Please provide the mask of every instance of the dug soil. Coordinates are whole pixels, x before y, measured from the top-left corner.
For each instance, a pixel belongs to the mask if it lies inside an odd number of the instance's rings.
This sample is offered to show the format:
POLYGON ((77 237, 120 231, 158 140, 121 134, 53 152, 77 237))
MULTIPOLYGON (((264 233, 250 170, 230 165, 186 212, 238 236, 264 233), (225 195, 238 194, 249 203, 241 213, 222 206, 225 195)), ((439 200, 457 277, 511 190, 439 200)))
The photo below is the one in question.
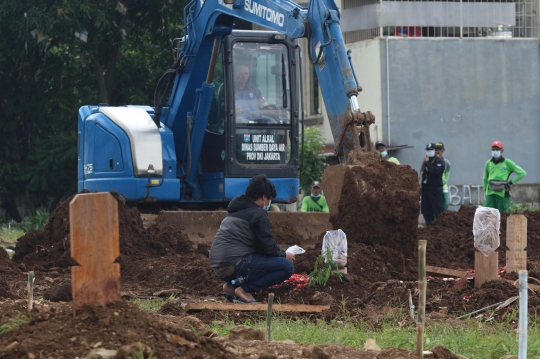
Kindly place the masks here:
MULTIPOLYGON (((444 211, 430 226, 418 229, 418 239, 428 240, 427 251, 427 264, 447 268, 468 270, 474 268, 474 238, 472 230, 476 208, 472 206, 461 206, 457 212, 451 211, 444 211)), ((528 268, 533 276, 540 276, 540 268, 536 268, 540 261, 540 212, 526 212, 522 214, 527 218, 527 250, 528 268)), ((500 266, 505 266, 506 232, 507 213, 501 213, 499 260, 500 266)))
MULTIPOLYGON (((325 358, 350 358, 369 359, 376 357, 393 359, 417 357, 414 352, 390 348, 380 351, 360 349, 342 345, 300 345, 290 341, 264 341, 264 332, 241 326, 234 327, 228 336, 218 338, 215 333, 207 329, 201 321, 193 317, 186 317, 179 321, 169 317, 149 314, 140 310, 133 304, 123 301, 116 301, 103 306, 86 306, 74 317, 69 304, 38 302, 31 313, 31 319, 17 328, 0 334, 0 358, 12 359, 41 358, 52 359, 93 358, 103 358, 96 351, 108 351, 115 359, 142 358, 167 359, 178 358, 259 358, 274 359, 279 357, 320 359, 325 358)), ((442 347, 434 347, 425 358, 438 359, 457 359, 456 355, 442 347)), ((3 303, 4 315, 21 315, 25 310, 22 301, 3 303)), ((5 316, 0 321, 0 326, 4 322, 5 316)))
POLYGON ((136 343, 141 343, 150 347, 162 358, 172 358, 181 356, 191 358, 199 357, 224 358, 234 357, 227 353, 224 347, 212 339, 164 322, 140 310, 133 304, 122 301, 110 303, 105 307, 95 306, 87 306, 74 317, 70 305, 54 306, 45 304, 37 305, 29 322, 15 330, 0 335, 0 358, 29 358, 31 354, 39 358, 41 354, 55 359, 82 357, 93 348, 101 348, 112 349, 136 343), (6 350, 5 346, 11 343, 16 343, 6 350))
POLYGON ((14 262, 10 260, 7 252, 0 247, 0 298, 7 298, 16 297, 15 289, 15 285, 13 282, 13 278, 22 277, 22 272, 14 262))
MULTIPOLYGON (((187 357, 248 357, 245 351, 230 350, 210 333, 196 335, 158 321, 162 317, 181 319, 194 316, 206 324, 226 319, 238 322, 263 317, 263 313, 207 311, 186 313, 185 304, 194 301, 221 302, 222 282, 213 274, 208 257, 209 245, 195 245, 178 228, 155 224, 145 230, 138 210, 128 206, 120 195, 113 193, 118 202, 120 237, 120 256, 122 297, 131 299, 175 296, 160 310, 159 315, 146 314, 125 302, 113 303, 105 308, 89 307, 73 319, 70 304, 56 302, 71 302, 70 267, 75 264, 70 257, 69 216, 69 199, 61 203, 53 212, 43 231, 29 233, 17 241, 13 261, 0 249, 0 302, 0 311, 7 313, 11 307, 24 314, 26 291, 26 272, 34 269, 36 280, 34 297, 51 300, 50 309, 44 304, 34 309, 31 322, 0 336, 0 351, 15 341, 18 353, 32 353, 40 357, 37 348, 47 348, 44 353, 55 358, 79 356, 98 344, 115 348, 138 341, 160 351, 158 358, 174 357, 178 351, 187 357)), ((392 194, 388 187, 380 197, 381 208, 372 207, 361 212, 366 217, 358 216, 378 236, 393 234, 390 242, 365 241, 368 231, 353 220, 353 213, 335 220, 350 227, 345 232, 348 238, 347 272, 340 281, 334 274, 326 287, 304 287, 289 283, 272 288, 277 303, 330 305, 330 309, 320 314, 284 314, 290 316, 329 321, 344 316, 362 321, 367 320, 376 325, 389 316, 399 316, 400 320, 407 320, 409 295, 417 308, 417 260, 415 254, 407 254, 419 239, 428 239, 427 264, 457 269, 472 269, 474 265, 474 247, 472 235, 474 208, 463 207, 457 212, 445 212, 429 227, 417 230, 404 225, 410 214, 383 199, 392 194), (384 207, 398 214, 376 216, 384 207), (401 234, 392 233, 392 223, 404 230, 401 234)), ((453 318, 506 300, 517 295, 516 286, 501 280, 490 282, 476 289, 470 279, 429 278, 426 310, 432 320, 453 318)), ((540 213, 525 213, 528 220, 528 252, 531 277, 537 277, 540 260, 540 213)), ((315 247, 296 257, 295 273, 310 274, 321 251, 322 232, 315 247)), ((286 228, 276 235, 277 243, 285 247, 296 242, 288 238, 301 238, 292 228, 286 228)), ((531 312, 540 310, 540 297, 532 291, 528 299, 531 312)), ((516 301, 492 314, 497 318, 505 318, 506 313, 516 308, 516 301)), ((408 206, 417 218, 418 203, 399 202, 404 209, 408 206)), ((504 214, 501 225, 501 249, 505 242, 506 218, 504 214)), ((29 357, 22 354, 0 352, 0 358, 29 357)), ((258 301, 265 301, 270 291, 266 290, 255 294, 258 301)), ((358 193, 351 190, 349 206, 357 206, 351 197, 358 193)), ((17 317, 7 315, 3 321, 17 317)))
POLYGON ((377 244, 396 249, 408 255, 412 255, 415 249, 420 197, 417 172, 409 166, 400 166, 393 163, 372 158, 366 158, 361 164, 353 166, 330 167, 325 170, 325 180, 329 179, 338 180, 343 176, 343 182, 338 204, 338 213, 332 213, 331 222, 334 229, 342 229, 347 235, 348 242, 362 243, 372 245, 377 244), (333 178, 331 171, 340 173, 337 179, 333 178))

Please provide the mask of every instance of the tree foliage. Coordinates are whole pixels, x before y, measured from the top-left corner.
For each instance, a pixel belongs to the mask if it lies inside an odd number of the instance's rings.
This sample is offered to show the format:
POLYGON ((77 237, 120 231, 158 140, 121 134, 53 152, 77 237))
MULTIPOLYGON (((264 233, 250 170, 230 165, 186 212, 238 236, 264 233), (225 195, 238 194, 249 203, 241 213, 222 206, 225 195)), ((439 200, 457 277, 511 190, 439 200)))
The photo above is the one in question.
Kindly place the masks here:
MULTIPOLYGON (((303 165, 300 174, 300 186, 305 192, 309 192, 310 187, 312 182, 316 180, 321 181, 324 168, 324 158, 323 154, 325 146, 321 132, 317 128, 311 127, 305 129, 303 150, 304 148, 303 157, 303 165)), ((302 153, 302 147, 301 145, 300 153, 302 153)))
POLYGON ((83 105, 106 103, 113 105, 132 104, 153 104, 153 91, 157 79, 173 61, 171 47, 172 37, 179 37, 185 0, 59 0, 1 0, 0 5, 0 84, 0 121, 0 204, 16 222, 22 220, 16 205, 17 198, 25 196, 31 211, 45 205, 55 206, 63 196, 76 191, 77 145, 77 110, 83 105))

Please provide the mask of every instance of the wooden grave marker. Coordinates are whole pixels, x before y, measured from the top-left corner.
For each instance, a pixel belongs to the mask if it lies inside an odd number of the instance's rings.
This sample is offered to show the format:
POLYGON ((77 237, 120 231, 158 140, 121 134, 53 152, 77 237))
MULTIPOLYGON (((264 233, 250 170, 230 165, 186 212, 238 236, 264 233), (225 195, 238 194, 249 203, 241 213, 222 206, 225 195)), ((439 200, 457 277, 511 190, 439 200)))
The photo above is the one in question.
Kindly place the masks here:
POLYGON ((498 271, 498 252, 495 251, 500 245, 500 213, 498 209, 483 207, 476 208, 473 226, 474 242, 475 246, 474 261, 474 269, 475 273, 474 286, 479 287, 483 284, 489 281, 494 280, 499 278, 498 271), (493 252, 486 256, 483 252, 489 252, 488 248, 493 252), (497 243, 496 248, 494 245, 497 243))
POLYGON ((507 220, 507 224, 506 245, 508 249, 506 253, 506 265, 507 273, 517 273, 521 270, 527 270, 527 254, 526 250, 527 244, 527 218, 523 215, 510 215, 507 220))
POLYGON ((499 278, 498 271, 498 252, 492 252, 489 256, 485 256, 481 251, 475 251, 475 273, 474 286, 479 287, 483 284, 489 281, 494 280, 499 278))
POLYGON ((72 275, 73 315, 86 304, 104 305, 109 302, 120 300, 120 265, 114 262, 120 254, 119 245, 119 233, 118 204, 116 199, 109 193, 89 193, 76 195, 70 203, 70 221, 71 257, 80 265, 71 267, 72 275))

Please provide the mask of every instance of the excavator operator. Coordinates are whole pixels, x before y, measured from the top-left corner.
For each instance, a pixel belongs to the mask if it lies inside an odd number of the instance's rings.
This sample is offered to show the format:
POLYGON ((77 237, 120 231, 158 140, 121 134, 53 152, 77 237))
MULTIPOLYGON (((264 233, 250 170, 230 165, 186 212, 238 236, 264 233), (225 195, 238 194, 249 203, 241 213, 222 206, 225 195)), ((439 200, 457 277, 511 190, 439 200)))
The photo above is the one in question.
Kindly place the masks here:
POLYGON ((250 74, 249 66, 241 63, 235 66, 234 73, 234 84, 236 120, 238 124, 253 123, 258 120, 264 120, 265 123, 278 123, 271 115, 275 113, 275 111, 279 111, 279 107, 271 105, 269 105, 259 88, 253 86, 248 82, 250 74))

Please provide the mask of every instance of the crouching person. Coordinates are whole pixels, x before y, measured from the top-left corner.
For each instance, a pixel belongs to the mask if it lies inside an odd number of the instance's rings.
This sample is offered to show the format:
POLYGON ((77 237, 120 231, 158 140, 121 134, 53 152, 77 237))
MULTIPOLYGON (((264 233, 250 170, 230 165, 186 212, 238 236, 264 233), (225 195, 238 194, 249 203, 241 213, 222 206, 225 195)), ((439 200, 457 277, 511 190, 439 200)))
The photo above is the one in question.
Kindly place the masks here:
POLYGON ((295 272, 293 264, 295 257, 292 253, 287 253, 276 245, 270 229, 270 223, 267 212, 270 207, 272 199, 276 197, 276 190, 274 184, 264 175, 257 175, 250 180, 244 195, 237 196, 230 203, 227 209, 227 215, 221 223, 212 245, 209 256, 211 265, 217 276, 225 282, 222 294, 230 301, 249 303, 256 302, 252 293, 283 282, 295 272))

